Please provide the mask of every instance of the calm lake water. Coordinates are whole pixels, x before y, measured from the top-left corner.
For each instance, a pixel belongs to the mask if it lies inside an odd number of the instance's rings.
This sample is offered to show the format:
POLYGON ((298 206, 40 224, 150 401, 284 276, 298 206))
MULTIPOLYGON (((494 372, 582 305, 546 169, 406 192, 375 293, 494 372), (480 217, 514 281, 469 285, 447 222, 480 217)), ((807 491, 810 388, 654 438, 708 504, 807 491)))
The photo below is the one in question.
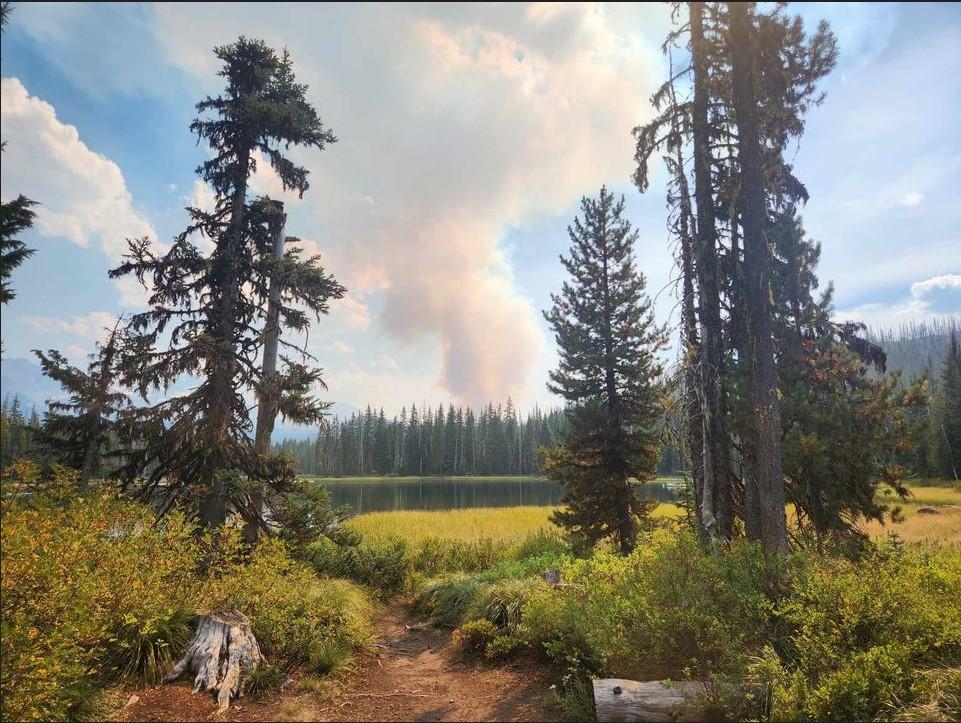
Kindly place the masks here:
MULTIPOLYGON (((334 506, 348 504, 356 515, 368 512, 415 509, 420 510, 439 510, 480 507, 541 506, 554 506, 560 504, 562 489, 557 483, 541 478, 492 478, 408 477, 404 478, 325 478, 316 480, 328 487, 334 506)), ((663 501, 676 501, 681 490, 676 481, 650 482, 636 487, 639 495, 663 501)))

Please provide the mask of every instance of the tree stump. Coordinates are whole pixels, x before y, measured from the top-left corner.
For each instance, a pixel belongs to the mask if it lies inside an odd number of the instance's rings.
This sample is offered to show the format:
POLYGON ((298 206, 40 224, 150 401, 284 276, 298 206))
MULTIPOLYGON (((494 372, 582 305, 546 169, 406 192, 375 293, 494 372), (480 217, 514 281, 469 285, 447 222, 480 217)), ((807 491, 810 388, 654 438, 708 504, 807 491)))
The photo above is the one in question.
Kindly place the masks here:
POLYGON ((175 680, 185 672, 196 672, 193 692, 215 691, 220 710, 228 708, 232 697, 242 697, 244 688, 244 673, 255 669, 264 659, 246 616, 236 610, 211 612, 201 616, 196 633, 184 656, 163 679, 164 684, 175 680))
POLYGON ((703 697, 705 685, 699 682, 652 681, 643 682, 621 679, 594 679, 593 683, 596 717, 599 722, 642 721, 694 721, 705 720, 706 712, 703 697))

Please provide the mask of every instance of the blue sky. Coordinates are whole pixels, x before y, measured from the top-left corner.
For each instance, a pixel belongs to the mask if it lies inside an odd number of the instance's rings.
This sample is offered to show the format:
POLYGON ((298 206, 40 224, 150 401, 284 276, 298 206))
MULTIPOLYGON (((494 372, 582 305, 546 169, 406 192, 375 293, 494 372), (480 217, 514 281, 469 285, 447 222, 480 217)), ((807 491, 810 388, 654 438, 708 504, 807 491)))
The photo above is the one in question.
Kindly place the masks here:
MULTIPOLYGON (((244 33, 290 49, 300 78, 311 85, 310 98, 341 141, 322 152, 294 153, 311 171, 312 187, 301 201, 289 199, 288 233, 303 238, 351 292, 311 332, 309 345, 327 370, 328 398, 356 407, 456 400, 477 403, 510 395, 523 407, 553 403, 543 384, 555 358, 552 339, 539 314, 564 279, 557 257, 568 245, 565 230, 582 195, 596 193, 602 182, 627 196, 629 217, 641 233, 636 251, 662 322, 677 322, 661 171, 644 197, 629 184, 634 146, 629 130, 650 117, 649 95, 666 74, 659 48, 670 20, 662 5, 240 5, 228 13, 216 5, 28 4, 16 6, 2 44, 3 199, 22 192, 43 203, 37 226, 25 239, 38 253, 15 273, 16 300, 2 311, 5 356, 26 357, 32 348, 59 348, 79 362, 112 317, 143 305, 142 292, 106 279, 128 236, 149 235, 165 242, 185 225, 184 206, 207 197, 192 171, 207 155, 187 130, 196 100, 219 89, 211 48, 244 33)), ((842 47, 838 66, 823 84, 827 100, 808 117, 806 134, 791 154, 812 197, 803 214, 809 234, 823 244, 820 278, 835 281, 838 315, 880 325, 961 311, 961 138, 961 6, 954 4, 809 4, 796 8, 809 23, 829 19, 842 47)), ((277 196, 278 181, 264 168, 254 181, 258 191, 277 196)))

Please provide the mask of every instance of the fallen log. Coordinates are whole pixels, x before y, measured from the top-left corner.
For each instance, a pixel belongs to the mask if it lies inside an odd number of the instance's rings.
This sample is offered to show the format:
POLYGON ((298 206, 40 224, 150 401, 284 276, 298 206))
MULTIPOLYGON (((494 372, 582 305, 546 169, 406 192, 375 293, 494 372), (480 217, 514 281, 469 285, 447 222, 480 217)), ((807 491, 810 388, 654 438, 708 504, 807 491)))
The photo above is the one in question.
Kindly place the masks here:
POLYGON ((705 721, 706 707, 704 698, 705 684, 698 682, 651 681, 643 682, 621 679, 594 679, 593 684, 596 718, 601 723, 611 722, 662 721, 705 721))
POLYGON ((223 710, 229 707, 231 698, 242 697, 244 690, 244 674, 256 669, 264 659, 246 616, 236 610, 211 612, 201 616, 196 633, 184 656, 164 678, 162 682, 167 683, 177 679, 185 672, 196 672, 193 692, 215 691, 219 708, 223 710))

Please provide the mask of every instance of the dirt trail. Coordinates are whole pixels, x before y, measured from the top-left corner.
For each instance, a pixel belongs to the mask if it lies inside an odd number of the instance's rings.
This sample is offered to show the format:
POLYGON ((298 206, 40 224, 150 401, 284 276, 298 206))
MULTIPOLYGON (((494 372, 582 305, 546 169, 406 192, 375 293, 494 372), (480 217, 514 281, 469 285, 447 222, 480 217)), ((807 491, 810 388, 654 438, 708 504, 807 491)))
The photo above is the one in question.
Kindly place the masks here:
POLYGON ((431 627, 410 629, 407 605, 396 603, 386 608, 376 622, 377 640, 375 647, 359 656, 354 671, 344 679, 337 694, 325 699, 314 693, 288 690, 261 700, 240 699, 224 716, 218 716, 211 697, 192 694, 186 683, 155 687, 135 692, 138 699, 124 707, 123 721, 256 721, 281 720, 352 721, 538 721, 556 719, 558 713, 549 708, 548 681, 543 670, 530 663, 521 662, 502 667, 476 665, 461 659, 450 645, 451 632, 431 627))

